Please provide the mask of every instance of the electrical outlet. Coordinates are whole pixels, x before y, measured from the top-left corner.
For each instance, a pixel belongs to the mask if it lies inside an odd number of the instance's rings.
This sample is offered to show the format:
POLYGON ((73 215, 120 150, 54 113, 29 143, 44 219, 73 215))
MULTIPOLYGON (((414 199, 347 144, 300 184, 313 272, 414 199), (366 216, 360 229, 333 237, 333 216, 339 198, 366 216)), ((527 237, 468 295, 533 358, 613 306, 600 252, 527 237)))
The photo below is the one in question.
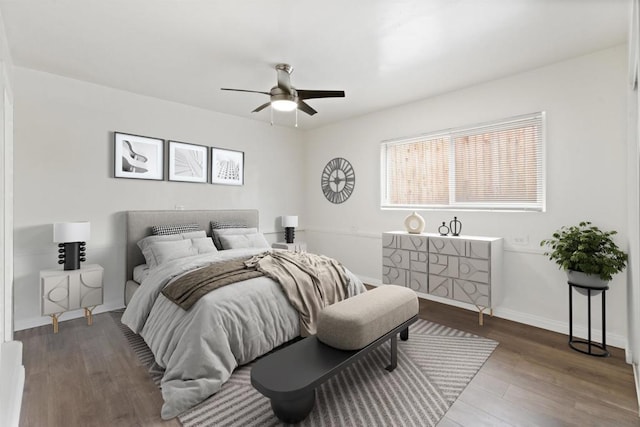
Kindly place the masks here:
POLYGON ((175 205, 175 210, 183 210, 185 209, 184 205, 175 205))
POLYGON ((529 236, 527 235, 523 235, 519 236, 516 236, 511 238, 511 242, 513 245, 517 245, 524 246, 529 244, 529 236))

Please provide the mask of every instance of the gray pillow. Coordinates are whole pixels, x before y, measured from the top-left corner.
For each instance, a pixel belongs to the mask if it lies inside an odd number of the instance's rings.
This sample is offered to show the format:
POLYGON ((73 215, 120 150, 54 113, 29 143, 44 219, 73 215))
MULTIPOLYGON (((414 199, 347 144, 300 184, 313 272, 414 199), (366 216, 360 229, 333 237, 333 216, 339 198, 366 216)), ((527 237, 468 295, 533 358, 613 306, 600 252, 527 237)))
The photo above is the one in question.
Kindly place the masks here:
POLYGON ((214 244, 212 239, 208 237, 202 237, 196 238, 191 239, 193 248, 197 251, 198 254, 209 253, 217 252, 217 249, 214 244))
POLYGON ((211 235, 213 239, 215 246, 220 250, 223 248, 219 240, 214 231, 216 230, 234 228, 232 229, 241 228, 246 228, 246 225, 229 222, 214 221, 210 221, 211 231, 211 235))
POLYGON ((182 240, 158 241, 150 244, 150 249, 156 266, 163 264, 169 261, 198 254, 197 250, 192 245, 191 239, 186 239, 182 240))
POLYGON ((154 255, 151 251, 150 246, 153 243, 163 241, 171 241, 204 237, 206 237, 206 233, 203 229, 199 231, 190 232, 182 234, 148 236, 140 240, 137 244, 146 260, 146 264, 150 267, 155 267, 157 263, 154 255))
POLYGON ((238 234, 224 234, 219 236, 223 249, 255 248, 262 248, 267 249, 271 247, 262 233, 256 233, 238 234))

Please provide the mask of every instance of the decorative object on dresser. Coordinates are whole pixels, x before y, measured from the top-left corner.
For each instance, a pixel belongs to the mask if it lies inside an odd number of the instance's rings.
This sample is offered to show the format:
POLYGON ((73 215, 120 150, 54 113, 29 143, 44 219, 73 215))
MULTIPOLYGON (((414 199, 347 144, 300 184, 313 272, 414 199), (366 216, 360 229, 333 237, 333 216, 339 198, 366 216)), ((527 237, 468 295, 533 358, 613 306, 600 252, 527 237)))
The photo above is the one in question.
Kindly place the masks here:
POLYGON ((76 270, 80 268, 80 263, 85 261, 86 249, 86 242, 90 237, 90 222, 79 222, 53 223, 53 241, 58 243, 58 264, 64 264, 64 270, 76 270))
POLYGON ((405 218, 404 223, 406 229, 408 233, 413 234, 419 234, 423 232, 425 227, 425 222, 423 217, 414 211, 413 213, 409 215, 405 218))
POLYGON ((168 146, 169 150, 168 154, 169 168, 169 181, 173 181, 203 183, 207 183, 208 177, 208 147, 201 145, 173 141, 169 141, 168 146))
POLYGON ((154 180, 164 180, 164 140, 136 135, 114 132, 114 176, 117 178, 128 178, 154 180))
POLYGON ((295 229, 298 225, 298 216, 281 216, 281 222, 282 226, 285 230, 285 239, 286 243, 293 243, 295 236, 295 229))
POLYGON ((103 267, 95 264, 83 266, 79 269, 69 271, 61 270, 44 270, 40 272, 41 298, 41 314, 51 316, 54 333, 58 333, 58 321, 59 315, 67 311, 83 308, 88 325, 92 325, 92 313, 95 307, 103 303, 103 267))
POLYGON ((394 284, 408 287, 418 292, 424 297, 447 303, 463 306, 470 303, 479 310, 479 324, 483 325, 483 312, 488 308, 492 316, 493 309, 501 303, 503 294, 502 283, 502 263, 503 239, 494 237, 459 236, 455 237, 426 233, 418 235, 397 231, 383 233, 382 239, 383 249, 383 269, 382 280, 384 284, 394 284))
POLYGON ((235 185, 240 186, 244 185, 244 152, 240 151, 211 147, 211 183, 216 184, 235 185))
POLYGON ((439 234, 442 236, 447 236, 450 230, 449 229, 449 228, 444 221, 443 221, 441 226, 438 229, 439 234))
POLYGON ((322 172, 321 179, 321 188, 326 199, 335 204, 340 204, 346 201, 353 192, 355 185, 355 172, 350 162, 343 158, 338 157, 331 160, 327 163, 322 172))
POLYGON ((458 220, 456 216, 454 216, 454 218, 449 224, 449 228, 452 234, 452 236, 459 236, 462 230, 462 225, 461 221, 458 220))

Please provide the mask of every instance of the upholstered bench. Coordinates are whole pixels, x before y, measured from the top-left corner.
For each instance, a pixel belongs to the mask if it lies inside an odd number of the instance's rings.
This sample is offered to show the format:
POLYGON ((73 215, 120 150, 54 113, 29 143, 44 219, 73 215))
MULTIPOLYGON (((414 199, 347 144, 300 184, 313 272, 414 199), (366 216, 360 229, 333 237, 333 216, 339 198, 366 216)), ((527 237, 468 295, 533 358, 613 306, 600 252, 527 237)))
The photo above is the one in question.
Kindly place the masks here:
POLYGON ((390 365, 385 368, 391 372, 397 367, 397 336, 399 332, 402 340, 408 340, 408 326, 417 320, 418 308, 418 300, 415 292, 408 288, 392 285, 384 285, 329 306, 320 313, 317 325, 317 335, 305 338, 257 361, 251 372, 251 383, 260 393, 271 399, 271 406, 276 416, 283 422, 294 423, 303 420, 311 411, 315 402, 315 389, 323 383, 387 340, 391 341, 390 365))

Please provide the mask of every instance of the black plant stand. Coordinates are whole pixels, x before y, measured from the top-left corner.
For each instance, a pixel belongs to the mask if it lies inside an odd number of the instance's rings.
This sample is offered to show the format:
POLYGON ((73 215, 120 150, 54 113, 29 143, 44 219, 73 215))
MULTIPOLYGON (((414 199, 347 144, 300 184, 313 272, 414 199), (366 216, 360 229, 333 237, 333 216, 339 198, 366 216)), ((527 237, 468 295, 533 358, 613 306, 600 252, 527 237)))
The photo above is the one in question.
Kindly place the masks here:
POLYGON ((610 354, 606 346, 606 298, 605 294, 609 287, 607 286, 594 288, 576 284, 569 281, 569 315, 570 319, 569 328, 569 346, 576 351, 589 355, 599 357, 608 357, 610 354), (574 287, 587 290, 588 312, 588 340, 576 339, 573 338, 573 315, 572 292, 574 287), (602 344, 592 342, 591 333, 591 295, 592 291, 601 291, 602 309, 602 344), (586 345, 586 351, 584 348, 586 345))

